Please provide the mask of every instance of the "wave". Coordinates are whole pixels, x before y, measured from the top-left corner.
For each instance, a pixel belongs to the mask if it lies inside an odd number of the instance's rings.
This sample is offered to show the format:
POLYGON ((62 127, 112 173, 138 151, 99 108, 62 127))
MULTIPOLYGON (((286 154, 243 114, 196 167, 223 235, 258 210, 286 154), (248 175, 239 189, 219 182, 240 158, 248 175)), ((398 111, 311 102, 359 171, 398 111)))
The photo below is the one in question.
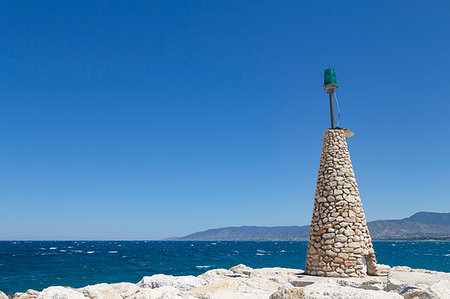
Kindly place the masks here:
POLYGON ((88 251, 86 253, 88 254, 92 254, 96 252, 94 251, 88 251))
POLYGON ((108 253, 113 254, 115 254, 119 252, 117 251, 108 251, 108 253))
POLYGON ((198 266, 194 266, 198 269, 204 269, 212 267, 213 266, 207 265, 200 265, 198 266))
POLYGON ((258 256, 271 255, 271 253, 267 251, 259 249, 258 249, 256 254, 254 255, 258 256))

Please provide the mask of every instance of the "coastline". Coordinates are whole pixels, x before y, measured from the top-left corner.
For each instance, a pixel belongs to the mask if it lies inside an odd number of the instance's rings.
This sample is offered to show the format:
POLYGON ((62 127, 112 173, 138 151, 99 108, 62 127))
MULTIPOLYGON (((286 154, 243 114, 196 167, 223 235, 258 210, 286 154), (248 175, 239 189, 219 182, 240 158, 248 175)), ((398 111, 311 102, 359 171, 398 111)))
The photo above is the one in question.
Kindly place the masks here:
POLYGON ((378 242, 450 242, 450 239, 411 239, 376 239, 371 241, 378 242))
MULTIPOLYGON (((262 242, 306 242, 306 244, 309 240, 308 239, 294 240, 282 240, 284 239, 278 240, 277 239, 271 240, 218 240, 214 239, 208 240, 171 240, 164 239, 160 240, 154 240, 157 242, 262 242)), ((374 243, 381 242, 446 242, 444 243, 450 242, 450 239, 372 239, 372 242, 376 242, 374 243)))
POLYGON ((144 277, 136 284, 126 282, 109 284, 105 283, 76 288, 57 286, 48 287, 41 291, 29 290, 24 293, 18 293, 8 296, 0 292, 0 299, 122 299, 180 299, 185 298, 216 299, 239 298, 255 299, 320 298, 443 298, 450 298, 450 273, 419 269, 413 269, 403 266, 390 267, 385 265, 377 265, 377 276, 369 276, 358 278, 336 278, 305 275, 303 270, 284 268, 265 268, 253 269, 241 264, 228 269, 213 269, 197 276, 175 276, 160 274, 144 277))

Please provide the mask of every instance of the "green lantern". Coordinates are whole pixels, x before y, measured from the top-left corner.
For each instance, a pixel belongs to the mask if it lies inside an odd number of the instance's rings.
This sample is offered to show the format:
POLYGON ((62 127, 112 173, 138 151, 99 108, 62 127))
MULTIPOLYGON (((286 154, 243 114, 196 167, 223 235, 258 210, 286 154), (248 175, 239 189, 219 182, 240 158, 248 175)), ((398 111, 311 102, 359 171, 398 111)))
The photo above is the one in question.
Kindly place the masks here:
POLYGON ((335 85, 336 84, 337 86, 336 74, 335 70, 331 68, 329 68, 324 71, 324 86, 331 84, 335 85))

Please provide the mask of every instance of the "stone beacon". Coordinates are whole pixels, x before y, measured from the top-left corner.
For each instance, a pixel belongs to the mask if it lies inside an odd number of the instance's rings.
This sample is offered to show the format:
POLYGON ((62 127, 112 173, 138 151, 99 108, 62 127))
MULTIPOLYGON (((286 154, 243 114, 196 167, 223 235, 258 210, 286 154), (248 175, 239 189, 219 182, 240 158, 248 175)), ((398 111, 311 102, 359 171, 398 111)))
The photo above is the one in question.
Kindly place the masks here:
POLYGON ((376 275, 376 259, 366 221, 347 145, 346 139, 354 135, 350 130, 335 127, 334 122, 333 99, 334 90, 338 87, 334 69, 326 69, 325 74, 325 82, 324 87, 330 95, 331 129, 324 131, 322 149, 312 216, 305 269, 305 274, 333 277, 358 277, 368 275, 376 275))

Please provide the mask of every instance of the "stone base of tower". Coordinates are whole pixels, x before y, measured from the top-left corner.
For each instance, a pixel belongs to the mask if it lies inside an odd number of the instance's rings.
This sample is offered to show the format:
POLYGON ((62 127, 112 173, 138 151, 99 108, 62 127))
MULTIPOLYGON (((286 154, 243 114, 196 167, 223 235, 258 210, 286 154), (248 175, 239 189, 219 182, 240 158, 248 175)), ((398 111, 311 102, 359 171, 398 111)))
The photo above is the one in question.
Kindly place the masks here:
POLYGON ((344 131, 338 129, 324 131, 321 157, 312 217, 305 272, 311 275, 335 277, 356 277, 375 274, 376 268, 376 260, 361 201, 348 149, 344 131))

